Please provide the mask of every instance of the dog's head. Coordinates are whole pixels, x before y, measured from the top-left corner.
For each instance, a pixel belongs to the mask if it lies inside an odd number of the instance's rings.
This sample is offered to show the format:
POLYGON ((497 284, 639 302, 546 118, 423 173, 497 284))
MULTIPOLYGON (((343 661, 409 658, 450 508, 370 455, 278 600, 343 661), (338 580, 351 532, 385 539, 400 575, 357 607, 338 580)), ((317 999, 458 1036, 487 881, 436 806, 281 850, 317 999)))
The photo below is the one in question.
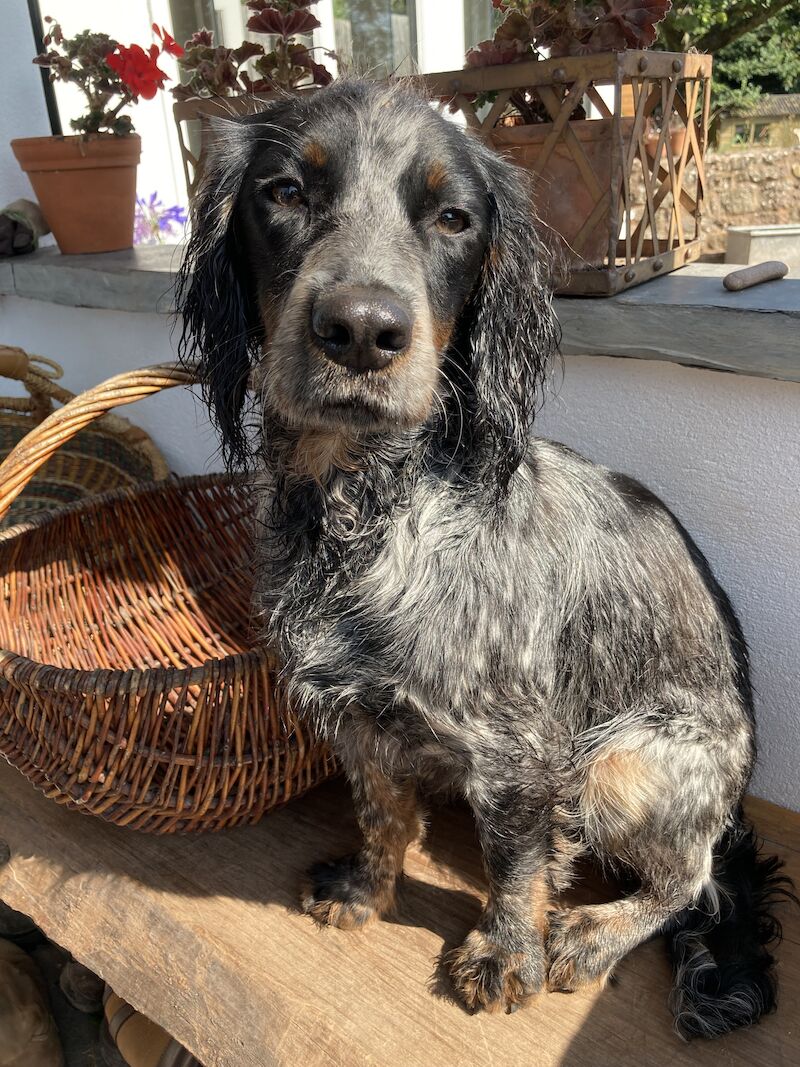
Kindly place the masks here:
POLYGON ((228 460, 240 461, 247 451, 241 413, 248 380, 259 390, 265 414, 308 433, 344 432, 359 437, 440 422, 457 426, 458 441, 490 458, 496 483, 505 485, 524 454, 537 401, 537 387, 557 338, 544 259, 523 174, 406 90, 348 81, 318 92, 284 98, 239 121, 219 120, 192 215, 192 233, 179 283, 178 309, 183 315, 182 356, 197 360, 228 460))

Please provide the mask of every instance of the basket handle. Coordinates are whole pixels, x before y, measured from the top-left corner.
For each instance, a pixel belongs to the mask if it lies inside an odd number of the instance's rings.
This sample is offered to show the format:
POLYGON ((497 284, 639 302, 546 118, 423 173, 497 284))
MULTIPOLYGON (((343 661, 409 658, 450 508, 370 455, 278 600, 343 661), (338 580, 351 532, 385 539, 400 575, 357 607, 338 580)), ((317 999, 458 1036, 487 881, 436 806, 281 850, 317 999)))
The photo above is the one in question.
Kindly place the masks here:
POLYGON ((0 520, 4 517, 17 496, 21 493, 39 469, 58 448, 69 441, 82 429, 115 407, 129 404, 155 393, 180 385, 192 385, 198 380, 194 370, 169 363, 163 363, 118 375, 77 396, 33 428, 0 465, 0 520))
POLYGON ((0 377, 19 381, 28 393, 28 399, 4 397, 0 398, 0 406, 8 411, 30 413, 38 421, 43 421, 53 410, 53 398, 64 405, 75 396, 56 382, 63 376, 63 368, 53 360, 40 355, 31 355, 19 347, 0 344, 0 377))

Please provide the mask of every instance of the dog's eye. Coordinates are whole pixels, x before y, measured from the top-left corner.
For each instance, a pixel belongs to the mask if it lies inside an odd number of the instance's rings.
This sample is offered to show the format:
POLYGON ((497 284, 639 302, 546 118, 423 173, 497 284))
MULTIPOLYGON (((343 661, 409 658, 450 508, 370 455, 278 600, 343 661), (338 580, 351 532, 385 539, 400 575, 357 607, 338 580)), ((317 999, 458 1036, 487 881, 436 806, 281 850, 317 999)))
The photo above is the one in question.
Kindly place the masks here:
POLYGON ((457 234, 469 227, 469 218, 465 212, 457 209, 448 209, 440 213, 436 221, 437 228, 442 232, 448 234, 457 234))
POLYGON ((287 181, 283 181, 274 184, 270 187, 269 192, 272 199, 281 206, 287 208, 297 208, 305 205, 305 200, 301 189, 299 185, 293 182, 287 181))

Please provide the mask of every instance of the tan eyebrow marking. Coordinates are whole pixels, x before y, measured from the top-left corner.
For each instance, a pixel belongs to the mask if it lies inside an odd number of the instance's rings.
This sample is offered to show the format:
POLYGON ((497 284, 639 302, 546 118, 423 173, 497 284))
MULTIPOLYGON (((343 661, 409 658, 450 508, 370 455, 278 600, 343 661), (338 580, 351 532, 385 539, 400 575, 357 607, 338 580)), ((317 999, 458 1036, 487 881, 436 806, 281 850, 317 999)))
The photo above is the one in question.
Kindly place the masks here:
POLYGON ((426 178, 426 187, 431 192, 435 192, 442 188, 448 181, 448 177, 446 169, 444 165, 441 161, 436 161, 429 167, 426 178))
POLYGON ((309 141, 305 147, 303 153, 303 159, 314 167, 322 168, 326 163, 328 158, 327 153, 322 145, 314 141, 309 141))

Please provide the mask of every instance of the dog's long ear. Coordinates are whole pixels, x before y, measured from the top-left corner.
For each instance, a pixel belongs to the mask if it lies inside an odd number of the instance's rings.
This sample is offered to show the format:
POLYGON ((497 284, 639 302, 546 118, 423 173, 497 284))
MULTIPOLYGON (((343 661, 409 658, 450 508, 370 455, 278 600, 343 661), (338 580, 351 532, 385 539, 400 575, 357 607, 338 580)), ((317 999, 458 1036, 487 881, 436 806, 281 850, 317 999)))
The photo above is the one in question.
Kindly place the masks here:
POLYGON ((234 120, 212 119, 210 145, 203 161, 203 174, 190 211, 191 234, 176 282, 176 313, 182 317, 178 346, 179 360, 198 364, 204 397, 221 437, 223 459, 231 467, 244 465, 249 451, 243 415, 251 357, 260 348, 260 325, 246 288, 235 230, 235 203, 250 157, 250 128, 234 120))
POLYGON ((484 468, 494 478, 499 498, 506 494, 511 478, 525 456, 544 378, 561 336, 552 303, 551 258, 539 234, 527 174, 482 145, 475 144, 476 157, 486 183, 489 211, 489 238, 479 280, 467 306, 460 342, 473 395, 474 443, 484 460, 484 468))

